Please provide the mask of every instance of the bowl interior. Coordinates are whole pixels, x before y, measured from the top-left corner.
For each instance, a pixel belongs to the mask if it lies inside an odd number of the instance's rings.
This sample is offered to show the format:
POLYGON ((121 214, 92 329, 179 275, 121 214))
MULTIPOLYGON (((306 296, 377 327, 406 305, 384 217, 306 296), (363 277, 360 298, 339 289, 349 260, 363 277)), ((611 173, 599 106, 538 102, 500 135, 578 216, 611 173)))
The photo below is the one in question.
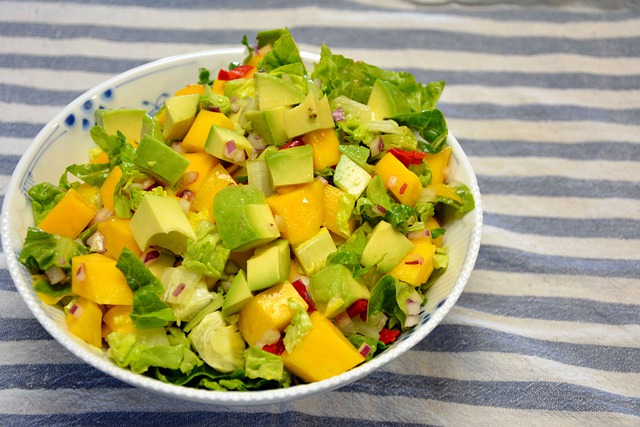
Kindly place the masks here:
MULTIPOLYGON (((250 392, 225 392, 191 389, 168 384, 130 372, 113 364, 104 353, 82 342, 67 331, 62 311, 41 302, 33 289, 29 272, 17 260, 28 227, 33 225, 33 218, 27 192, 32 185, 45 181, 56 183, 66 167, 73 163, 87 163, 89 149, 94 146, 88 133, 94 122, 94 110, 101 108, 143 108, 154 114, 168 96, 187 84, 197 81, 199 67, 215 70, 225 67, 232 61, 242 60, 244 49, 237 48, 186 54, 157 61, 134 69, 111 79, 86 92, 71 103, 46 125, 26 151, 15 170, 7 190, 2 210, 2 244, 8 267, 17 289, 34 316, 52 336, 77 357, 104 372, 132 385, 177 397, 216 404, 239 405, 274 403, 305 397, 342 386, 364 376, 405 352, 425 337, 442 319, 454 304, 465 286, 475 262, 479 248, 482 219, 481 201, 476 179, 468 160, 454 136, 450 134, 447 142, 452 148, 452 158, 450 164, 450 179, 468 184, 476 201, 476 208, 462 219, 447 227, 445 243, 449 248, 449 268, 427 292, 428 303, 422 308, 420 325, 401 335, 397 342, 372 360, 343 374, 320 382, 296 386, 286 389, 250 392)), ((302 56, 310 64, 319 58, 315 55, 303 52, 302 56)))

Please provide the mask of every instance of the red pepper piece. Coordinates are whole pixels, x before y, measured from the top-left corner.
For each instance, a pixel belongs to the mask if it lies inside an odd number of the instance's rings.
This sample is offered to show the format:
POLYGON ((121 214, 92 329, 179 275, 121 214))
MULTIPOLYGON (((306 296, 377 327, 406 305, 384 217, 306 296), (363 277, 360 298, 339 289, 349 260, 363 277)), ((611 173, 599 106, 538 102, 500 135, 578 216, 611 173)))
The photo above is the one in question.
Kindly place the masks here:
POLYGON ((358 299, 353 304, 348 307, 346 311, 350 318, 353 318, 359 315, 362 320, 365 321, 367 312, 368 304, 368 300, 364 299, 358 299))
POLYGON ((386 345, 390 344, 396 340, 400 333, 400 331, 399 330, 384 328, 380 331, 379 338, 379 340, 385 344, 386 345))
POLYGON ((302 280, 298 279, 292 283, 292 285, 308 305, 307 313, 311 313, 317 310, 316 309, 308 291, 302 280))
POLYGON ((281 335, 280 339, 276 342, 272 344, 264 345, 261 349, 265 351, 276 355, 280 355, 284 352, 285 348, 282 335, 281 335))
POLYGON ((225 80, 223 81, 234 80, 240 78, 242 78, 256 68, 250 65, 249 65, 241 65, 230 70, 222 70, 224 69, 219 70, 217 78, 219 80, 225 80))
POLYGON ((303 140, 298 138, 294 138, 279 148, 281 150, 295 147, 302 146, 305 144, 303 140))
POLYGON ((426 153, 419 151, 411 151, 403 150, 396 148, 392 148, 388 151, 393 155, 402 163, 407 167, 412 164, 416 165, 421 164, 423 160, 426 156, 426 153))

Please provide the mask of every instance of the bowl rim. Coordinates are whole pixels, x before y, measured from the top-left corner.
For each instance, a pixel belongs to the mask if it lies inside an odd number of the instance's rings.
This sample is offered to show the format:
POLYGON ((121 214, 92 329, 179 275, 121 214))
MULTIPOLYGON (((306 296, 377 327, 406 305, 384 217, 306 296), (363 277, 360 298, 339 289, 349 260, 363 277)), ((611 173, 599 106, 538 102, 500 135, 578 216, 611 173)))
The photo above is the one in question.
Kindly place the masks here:
MULTIPOLYGON (((95 354, 73 338, 45 313, 42 303, 32 291, 30 283, 26 282, 20 272, 21 266, 13 250, 10 221, 11 214, 9 208, 13 199, 19 196, 19 181, 33 157, 46 138, 63 122, 65 117, 85 100, 120 82, 150 71, 163 69, 166 65, 213 56, 234 55, 244 55, 244 48, 217 48, 170 56, 143 64, 110 78, 84 92, 68 104, 45 125, 29 145, 20 159, 9 181, 2 208, 0 225, 1 239, 8 270, 19 293, 33 315, 49 334, 67 350, 87 364, 127 384, 169 396, 210 404, 236 406, 263 405, 306 398, 321 392, 327 392, 346 385, 364 377, 402 355, 422 340, 439 324, 457 301, 465 286, 474 267, 479 252, 483 213, 480 193, 475 173, 465 153, 455 137, 450 131, 447 144, 452 146, 460 165, 469 175, 468 186, 475 200, 475 209, 466 215, 473 215, 469 237, 469 246, 462 262, 460 271, 444 303, 436 309, 427 322, 415 328, 408 338, 396 344, 371 360, 344 373, 318 382, 295 385, 287 388, 253 391, 219 391, 198 389, 170 384, 119 367, 105 356, 101 350, 96 349, 95 354)), ((302 59, 309 61, 318 61, 319 55, 301 50, 302 59)))

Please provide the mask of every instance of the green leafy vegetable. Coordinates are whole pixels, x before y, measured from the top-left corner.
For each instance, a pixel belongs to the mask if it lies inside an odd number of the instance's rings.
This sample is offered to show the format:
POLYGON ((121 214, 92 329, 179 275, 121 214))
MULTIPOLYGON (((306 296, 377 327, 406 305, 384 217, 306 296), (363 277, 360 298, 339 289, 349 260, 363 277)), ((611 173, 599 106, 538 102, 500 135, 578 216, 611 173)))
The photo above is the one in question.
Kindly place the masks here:
POLYGON ((197 242, 190 240, 187 245, 186 254, 183 261, 183 265, 208 277, 219 279, 225 277, 224 271, 230 252, 223 244, 217 231, 216 225, 208 221, 200 221, 197 226, 196 231, 197 242))
POLYGON ((65 182, 67 182, 66 173, 70 173, 86 183, 99 188, 105 181, 111 170, 109 163, 89 163, 87 164, 74 164, 67 167, 64 173, 64 178, 60 178, 65 182))
POLYGON ((420 135, 426 142, 418 141, 418 148, 422 151, 433 153, 437 153, 445 146, 448 135, 448 129, 446 121, 441 111, 437 109, 401 114, 392 118, 400 125, 405 125, 420 135))
POLYGON ((285 329, 285 335, 283 339, 284 345, 287 352, 291 353, 297 344, 313 329, 313 325, 307 311, 301 306, 293 301, 289 301, 289 306, 296 310, 290 324, 285 329))
POLYGON ((258 68, 268 72, 284 65, 298 63, 303 64, 297 45, 288 29, 285 28, 277 39, 272 42, 272 47, 258 64, 258 68))
POLYGON ((30 198, 32 210, 34 215, 35 223, 39 224, 61 199, 65 195, 66 191, 59 187, 51 184, 47 182, 43 182, 35 185, 28 190, 28 194, 30 198))
POLYGON ((67 295, 71 295, 71 283, 67 282, 53 285, 47 280, 39 279, 34 282, 33 286, 36 292, 40 293, 56 298, 60 298, 67 295))
POLYGON ((285 375, 283 362, 281 357, 258 348, 254 346, 250 346, 245 353, 245 373, 248 378, 255 379, 261 378, 267 380, 282 381, 285 375))
POLYGON ((34 227, 30 227, 27 232, 24 245, 17 260, 28 268, 36 270, 44 271, 54 266, 62 268, 68 273, 71 271, 71 258, 87 253, 87 248, 74 240, 67 237, 51 234, 34 227))

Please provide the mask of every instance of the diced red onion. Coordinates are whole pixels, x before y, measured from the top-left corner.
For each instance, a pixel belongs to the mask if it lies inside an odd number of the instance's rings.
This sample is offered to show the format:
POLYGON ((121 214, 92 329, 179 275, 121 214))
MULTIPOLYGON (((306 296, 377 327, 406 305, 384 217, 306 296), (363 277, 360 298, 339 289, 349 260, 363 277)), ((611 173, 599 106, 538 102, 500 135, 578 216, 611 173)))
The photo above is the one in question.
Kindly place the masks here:
POLYGON ((53 266, 44 271, 49 280, 52 285, 55 284, 62 282, 67 276, 65 271, 61 268, 57 266, 53 266))
POLYGON ((183 198, 179 198, 178 201, 179 204, 181 208, 185 214, 189 212, 191 204, 189 201, 183 198))
POLYGON ((62 257, 58 257, 57 261, 58 265, 63 266, 65 266, 67 263, 66 259, 62 257))
POLYGON ((361 346, 358 348, 358 352, 364 357, 366 358, 370 353, 372 349, 371 348, 366 342, 363 342, 361 346))
POLYGON ((174 297, 178 297, 183 290, 185 289, 186 285, 185 283, 180 283, 175 289, 172 293, 172 294, 174 297))
POLYGON ((393 175, 391 175, 388 180, 387 182, 387 186, 388 188, 395 187, 398 182, 399 178, 397 176, 393 175))
POLYGON ((106 252, 106 240, 104 235, 97 230, 92 236, 87 239, 87 243, 90 245, 89 251, 97 253, 102 253, 106 252))
POLYGON ((406 265, 423 265, 425 261, 423 257, 420 255, 415 256, 412 260, 408 261, 405 262, 406 265))
POLYGON ((195 197, 195 193, 189 190, 183 190, 179 195, 180 198, 185 200, 191 203, 195 197))
POLYGON ((381 137, 376 137, 370 142, 369 147, 371 152, 371 156, 374 157, 380 153, 383 150, 384 146, 383 141, 381 137))
POLYGON ((256 347, 261 348, 266 345, 270 345, 275 343, 279 341, 281 336, 280 331, 276 329, 268 329, 263 333, 259 339, 255 344, 256 347))
POLYGON ((75 303, 69 308, 69 314, 70 314, 76 318, 80 318, 84 310, 82 307, 75 303))
POLYGON ((178 153, 182 154, 184 151, 180 142, 173 143, 171 148, 178 153))
POLYGON ((149 191, 159 185, 152 179, 146 179, 142 184, 143 188, 145 191, 149 191))
POLYGON ((358 333, 358 328, 346 311, 343 311, 335 317, 336 324, 342 333, 348 336, 358 333))
POLYGON ((251 133, 247 138, 252 146, 256 152, 262 152, 266 147, 267 146, 263 139, 259 134, 255 133, 251 133))
POLYGON ((143 262, 144 264, 148 264, 152 261, 160 257, 160 252, 156 250, 152 250, 148 252, 147 252, 144 258, 143 262))
POLYGON ((325 178, 321 176, 317 176, 315 179, 320 182, 324 185, 330 184, 329 183, 325 178))
POLYGON ((334 121, 341 122, 346 120, 346 116, 344 111, 342 107, 338 107, 332 112, 332 116, 334 120, 334 121))
POLYGON ((191 184, 195 182, 196 182, 199 177, 199 172, 191 170, 185 174, 184 180, 184 184, 187 185, 191 184))
POLYGON ((375 205, 372 209, 374 213, 380 216, 384 216, 386 214, 387 210, 383 206, 379 205, 375 205))
POLYGON ((89 226, 92 226, 93 224, 107 221, 112 215, 113 213, 112 211, 105 207, 104 207, 97 210, 96 214, 92 220, 90 221, 89 226))
POLYGON ((86 278, 86 267, 84 263, 80 263, 76 272, 75 277, 78 281, 84 281, 86 278))
POLYGON ((409 298, 406 302, 407 306, 407 314, 410 315, 419 315, 420 311, 420 302, 416 301, 413 300, 409 298))
POLYGON ((216 106, 210 106, 212 107, 208 107, 207 110, 213 112, 219 113, 220 111, 220 107, 216 106))
POLYGON ((407 183, 403 183, 399 190, 399 194, 402 195, 403 195, 408 187, 408 185, 407 183))
POLYGON ((407 234, 408 239, 413 240, 428 237, 430 236, 430 232, 429 229, 424 229, 426 230, 422 230, 412 231, 407 234))
POLYGON ((228 157, 230 157, 232 153, 236 151, 237 150, 237 146, 234 140, 230 140, 225 143, 225 155, 228 157))

